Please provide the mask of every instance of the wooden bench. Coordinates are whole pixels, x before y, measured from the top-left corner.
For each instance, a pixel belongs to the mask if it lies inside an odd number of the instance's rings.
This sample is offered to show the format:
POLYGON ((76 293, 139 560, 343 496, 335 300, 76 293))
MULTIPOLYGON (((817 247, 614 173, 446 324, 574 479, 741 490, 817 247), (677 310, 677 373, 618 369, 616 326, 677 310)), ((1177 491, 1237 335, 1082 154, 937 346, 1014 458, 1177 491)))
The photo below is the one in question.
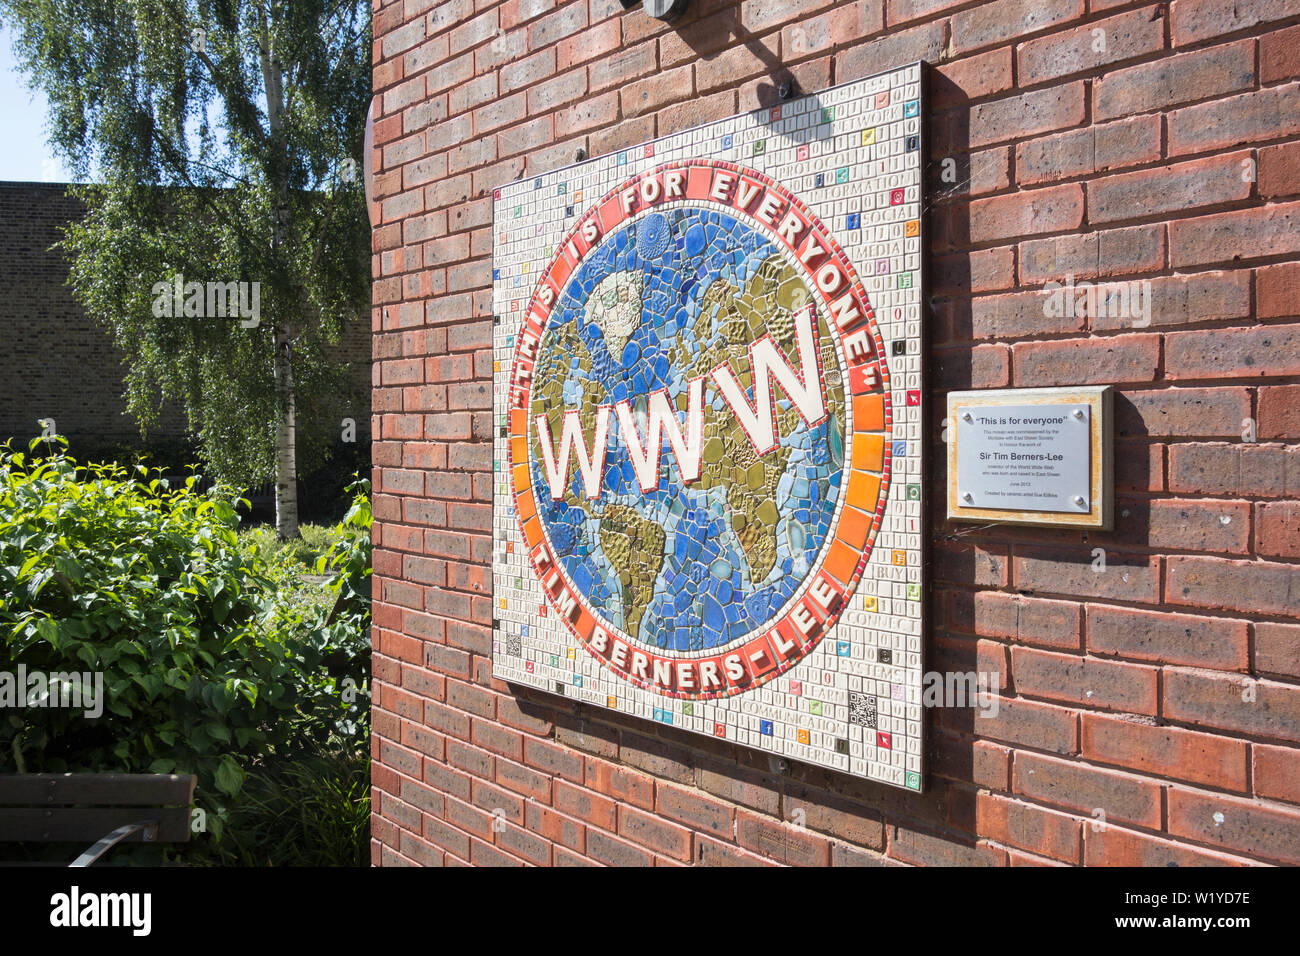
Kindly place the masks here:
POLYGON ((73 867, 89 866, 119 842, 188 842, 190 835, 190 808, 197 779, 192 775, 154 774, 85 773, 37 774, 0 774, 0 843, 94 843, 69 865, 73 867))

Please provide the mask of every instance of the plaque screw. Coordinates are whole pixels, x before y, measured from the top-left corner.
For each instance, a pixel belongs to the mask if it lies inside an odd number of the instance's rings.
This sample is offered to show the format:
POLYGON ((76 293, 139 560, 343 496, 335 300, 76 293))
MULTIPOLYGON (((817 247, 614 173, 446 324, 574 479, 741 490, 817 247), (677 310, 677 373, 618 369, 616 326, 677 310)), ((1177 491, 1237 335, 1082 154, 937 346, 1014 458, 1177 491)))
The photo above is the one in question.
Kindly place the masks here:
POLYGON ((962 417, 964 421, 971 422, 973 421, 973 417, 971 413, 967 412, 963 413, 962 417))
POLYGON ((1082 507, 1086 505, 1086 501, 1084 497, 1080 496, 1076 496, 1074 499, 1075 505, 1082 507))
POLYGON ((1084 416, 1084 412, 1080 409, 1076 409, 1073 413, 1073 417, 1081 420, 1084 416))
POLYGON ((964 493, 962 496, 963 500, 969 502, 973 502, 973 495, 970 493, 964 493))

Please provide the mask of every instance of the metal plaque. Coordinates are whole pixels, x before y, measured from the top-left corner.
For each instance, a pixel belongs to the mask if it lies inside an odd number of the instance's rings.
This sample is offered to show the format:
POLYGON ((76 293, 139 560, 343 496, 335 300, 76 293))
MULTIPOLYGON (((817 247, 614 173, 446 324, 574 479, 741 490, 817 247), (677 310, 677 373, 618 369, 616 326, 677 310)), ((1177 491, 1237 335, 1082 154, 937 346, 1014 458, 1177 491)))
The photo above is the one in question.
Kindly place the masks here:
POLYGON ((1112 467, 1110 445, 1112 396, 1108 386, 954 392, 948 396, 948 515, 949 519, 1028 524, 1109 528, 1111 523, 1112 467))
POLYGON ((959 429, 963 432, 958 451, 958 498, 963 504, 987 508, 1066 513, 1088 513, 1090 506, 1090 408, 1082 404, 1052 405, 972 405, 959 409, 959 429))

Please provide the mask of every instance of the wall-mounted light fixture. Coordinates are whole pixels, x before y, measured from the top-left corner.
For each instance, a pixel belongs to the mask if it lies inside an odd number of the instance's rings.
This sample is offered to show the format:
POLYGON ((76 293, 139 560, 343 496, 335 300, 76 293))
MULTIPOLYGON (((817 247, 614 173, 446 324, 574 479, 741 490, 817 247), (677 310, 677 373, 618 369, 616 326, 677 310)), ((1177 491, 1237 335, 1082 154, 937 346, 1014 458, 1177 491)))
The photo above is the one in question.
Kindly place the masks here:
POLYGON ((690 0, 619 0, 624 8, 631 8, 639 4, 643 6, 649 16, 668 22, 672 21, 680 17, 690 7, 690 0))

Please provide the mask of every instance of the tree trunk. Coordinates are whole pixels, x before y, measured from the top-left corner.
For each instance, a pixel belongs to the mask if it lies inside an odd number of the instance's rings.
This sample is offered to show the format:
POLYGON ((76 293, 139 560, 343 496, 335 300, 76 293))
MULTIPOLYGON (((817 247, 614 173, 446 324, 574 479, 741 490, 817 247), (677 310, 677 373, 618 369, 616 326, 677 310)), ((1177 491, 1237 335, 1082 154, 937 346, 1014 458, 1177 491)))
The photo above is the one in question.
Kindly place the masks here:
MULTIPOLYGON (((296 443, 295 394, 292 369, 292 340, 287 320, 275 323, 273 367, 276 396, 276 530, 280 541, 299 537, 296 473, 296 443)), ((288 209, 287 157, 282 135, 283 85, 278 58, 272 48, 265 4, 258 4, 261 33, 259 44, 272 149, 277 151, 272 166, 272 183, 276 200, 273 224, 272 253, 274 262, 281 262, 281 251, 288 228, 288 209)))
POLYGON ((276 468, 276 488, 275 495, 277 536, 281 541, 299 537, 296 472, 295 398, 288 331, 283 324, 277 324, 275 332, 275 357, 274 368, 277 397, 276 444, 275 464, 276 468))

